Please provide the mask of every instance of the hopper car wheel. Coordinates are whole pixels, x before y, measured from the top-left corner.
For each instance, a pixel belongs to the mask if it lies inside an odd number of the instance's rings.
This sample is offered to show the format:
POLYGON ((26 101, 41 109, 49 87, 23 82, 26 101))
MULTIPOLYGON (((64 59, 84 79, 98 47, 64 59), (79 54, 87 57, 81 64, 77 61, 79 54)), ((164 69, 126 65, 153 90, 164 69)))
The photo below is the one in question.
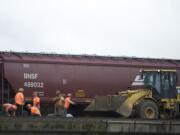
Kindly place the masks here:
POLYGON ((155 102, 151 100, 143 100, 139 105, 139 112, 140 118, 147 119, 158 119, 159 117, 159 111, 157 106, 155 102))

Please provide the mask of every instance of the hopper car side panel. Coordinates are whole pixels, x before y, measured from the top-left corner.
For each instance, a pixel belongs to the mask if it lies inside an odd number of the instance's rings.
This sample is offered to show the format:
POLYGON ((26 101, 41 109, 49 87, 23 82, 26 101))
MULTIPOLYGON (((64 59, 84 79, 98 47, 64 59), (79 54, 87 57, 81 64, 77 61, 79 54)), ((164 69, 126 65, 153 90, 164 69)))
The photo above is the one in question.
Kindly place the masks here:
MULTIPOLYGON (((104 95, 113 94, 121 90, 127 89, 132 83, 141 68, 131 67, 121 67, 99 66, 77 65, 50 64, 26 63, 11 63, 7 62, 9 63, 4 63, 4 69, 5 77, 8 81, 15 93, 18 88, 23 87, 25 88, 25 95, 28 97, 32 97, 33 92, 39 92, 44 100, 48 100, 54 97, 56 90, 60 90, 64 93, 72 93, 75 99, 79 98, 77 95, 78 90, 84 90, 84 97, 80 98, 92 98, 96 95, 104 95)), ((178 76, 180 73, 178 69, 178 76)), ((180 82, 178 79, 178 85, 180 82)))
POLYGON ((5 71, 5 77, 9 82, 15 92, 20 87, 25 87, 25 93, 26 97, 32 97, 33 92, 40 92, 43 99, 47 100, 54 97, 56 90, 60 90, 64 93, 72 93, 75 99, 75 100, 81 97, 78 97, 78 90, 84 90, 84 97, 80 98, 92 98, 96 95, 102 95, 113 94, 120 90, 127 89, 131 83, 136 73, 139 72, 139 68, 119 67, 110 67, 98 66, 76 65, 72 65, 52 64, 48 64, 26 63, 4 63, 5 71))

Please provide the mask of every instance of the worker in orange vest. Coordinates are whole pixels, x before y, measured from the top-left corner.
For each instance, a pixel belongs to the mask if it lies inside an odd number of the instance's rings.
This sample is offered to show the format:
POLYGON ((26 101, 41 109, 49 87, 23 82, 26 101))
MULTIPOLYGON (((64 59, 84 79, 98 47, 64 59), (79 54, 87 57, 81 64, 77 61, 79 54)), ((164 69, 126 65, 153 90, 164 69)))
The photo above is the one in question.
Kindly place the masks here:
POLYGON ((37 106, 33 106, 30 104, 28 104, 27 107, 30 111, 32 116, 41 116, 41 113, 38 107, 37 106))
POLYGON ((33 106, 36 106, 39 110, 40 108, 40 98, 37 93, 32 94, 34 95, 33 100, 33 106))
POLYGON ((65 97, 64 110, 64 114, 66 118, 67 114, 67 113, 69 109, 70 105, 70 104, 74 104, 74 103, 71 99, 72 94, 70 93, 68 93, 66 99, 65 97))
POLYGON ((19 116, 23 115, 23 110, 24 100, 24 96, 23 92, 24 94, 24 89, 23 88, 19 88, 19 89, 15 96, 15 103, 17 107, 16 115, 19 116))
POLYGON ((56 90, 56 96, 54 97, 52 101, 54 102, 54 114, 60 116, 64 116, 64 104, 65 98, 64 100, 63 94, 60 94, 62 93, 58 90, 57 92, 56 90))
POLYGON ((4 103, 3 106, 3 108, 7 116, 15 116, 15 113, 17 109, 17 106, 13 104, 8 103, 4 103))

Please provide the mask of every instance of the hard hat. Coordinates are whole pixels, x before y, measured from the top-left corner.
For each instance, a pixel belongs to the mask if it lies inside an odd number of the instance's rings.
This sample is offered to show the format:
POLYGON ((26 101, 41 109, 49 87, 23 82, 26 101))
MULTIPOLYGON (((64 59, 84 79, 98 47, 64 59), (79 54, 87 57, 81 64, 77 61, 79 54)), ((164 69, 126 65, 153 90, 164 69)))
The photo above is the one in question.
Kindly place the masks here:
POLYGON ((31 108, 33 106, 31 104, 27 104, 26 106, 27 108, 31 108))
POLYGON ((60 94, 61 93, 58 89, 56 92, 56 94, 60 94))
POLYGON ((23 88, 18 88, 20 89, 17 91, 22 92, 25 90, 23 88))
POLYGON ((17 108, 17 106, 16 105, 12 105, 12 107, 15 111, 17 108))
POLYGON ((73 95, 70 93, 68 93, 67 96, 70 97, 73 95))

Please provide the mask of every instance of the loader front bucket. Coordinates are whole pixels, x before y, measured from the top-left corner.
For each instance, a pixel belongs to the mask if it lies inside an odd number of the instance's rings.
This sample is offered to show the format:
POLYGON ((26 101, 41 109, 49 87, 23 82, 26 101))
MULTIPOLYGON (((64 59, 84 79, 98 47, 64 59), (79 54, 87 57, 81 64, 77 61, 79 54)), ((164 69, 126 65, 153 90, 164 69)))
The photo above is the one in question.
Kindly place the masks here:
POLYGON ((116 111, 126 99, 126 97, 118 95, 109 95, 107 96, 96 96, 93 102, 91 102, 91 104, 84 110, 87 111, 112 111, 116 112, 116 111))
POLYGON ((120 108, 117 108, 116 112, 120 114, 125 117, 130 117, 132 113, 133 109, 133 107, 138 100, 139 102, 139 100, 144 98, 147 94, 148 93, 150 92, 146 90, 141 90, 137 92, 126 98, 126 100, 124 100, 124 102, 118 107, 120 108))

